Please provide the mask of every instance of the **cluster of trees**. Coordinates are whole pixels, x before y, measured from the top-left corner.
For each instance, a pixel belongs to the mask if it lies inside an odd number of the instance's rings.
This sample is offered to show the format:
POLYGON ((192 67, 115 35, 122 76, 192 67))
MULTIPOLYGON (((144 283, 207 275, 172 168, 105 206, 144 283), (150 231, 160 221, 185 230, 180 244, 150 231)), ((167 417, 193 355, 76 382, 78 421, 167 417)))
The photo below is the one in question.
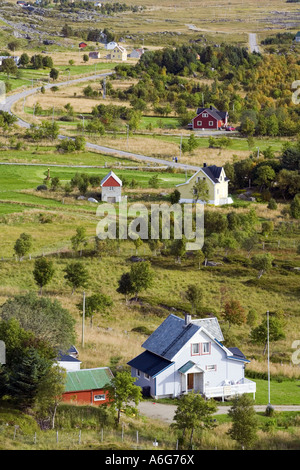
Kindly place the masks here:
POLYGON ((43 120, 39 126, 35 125, 36 124, 31 124, 29 129, 26 130, 25 137, 31 139, 36 142, 38 142, 44 139, 49 140, 56 140, 59 134, 59 126, 56 121, 51 121, 43 120))
POLYGON ((195 114, 195 108, 213 104, 217 109, 228 110, 231 122, 241 122, 240 131, 247 136, 292 136, 299 133, 299 111, 292 99, 292 83, 299 74, 300 67, 295 54, 287 54, 283 56, 251 54, 244 48, 222 44, 218 47, 188 45, 173 49, 167 48, 157 51, 146 51, 134 68, 123 64, 116 66, 116 74, 112 79, 128 77, 139 78, 138 83, 130 86, 125 90, 110 90, 111 95, 121 100, 128 100, 134 108, 143 111, 149 106, 167 115, 173 111, 180 117, 181 125, 186 125, 195 114), (214 80, 211 84, 198 83, 193 79, 195 75, 214 80))
POLYGON ((114 122, 119 120, 126 121, 129 126, 129 129, 132 130, 137 129, 141 119, 142 115, 140 111, 125 106, 109 105, 100 104, 100 105, 94 107, 92 111, 92 115, 94 119, 98 119, 102 123, 105 128, 109 128, 113 126, 114 122))
POLYGON ((22 53, 20 57, 20 59, 19 63, 21 67, 25 68, 29 66, 30 65, 33 69, 50 68, 50 70, 54 66, 52 57, 47 55, 37 54, 34 55, 30 57, 27 53, 22 53))
POLYGON ((280 159, 269 158, 272 153, 270 149, 266 149, 266 158, 255 158, 254 156, 244 160, 231 163, 226 163, 224 166, 225 171, 230 180, 230 188, 234 190, 242 189, 251 185, 256 185, 262 194, 262 197, 266 200, 281 198, 288 200, 294 199, 300 192, 300 147, 299 142, 295 143, 288 143, 284 145, 280 159))
POLYGON ((52 301, 46 298, 39 297, 32 293, 24 295, 19 295, 6 301, 0 308, 0 339, 5 342, 6 350, 6 365, 0 368, 0 398, 6 397, 17 409, 33 413, 42 426, 53 427, 56 411, 65 383, 65 373, 61 368, 53 366, 59 350, 65 351, 73 343, 75 338, 74 321, 69 312, 56 300, 52 301))

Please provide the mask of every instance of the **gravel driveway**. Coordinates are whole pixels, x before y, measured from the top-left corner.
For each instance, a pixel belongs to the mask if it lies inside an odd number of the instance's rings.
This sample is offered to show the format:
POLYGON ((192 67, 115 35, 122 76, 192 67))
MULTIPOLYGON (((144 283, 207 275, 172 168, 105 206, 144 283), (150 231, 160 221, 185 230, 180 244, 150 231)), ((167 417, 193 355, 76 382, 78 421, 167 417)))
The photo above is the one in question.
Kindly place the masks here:
MULTIPOLYGON (((143 401, 139 404, 139 408, 140 414, 150 418, 161 420, 167 423, 171 424, 173 420, 176 407, 175 405, 158 403, 147 400, 148 401, 143 401)), ((275 411, 295 411, 300 412, 300 406, 294 405, 273 405, 275 411)), ((230 406, 223 405, 225 406, 219 406, 217 411, 215 415, 223 414, 227 414, 230 408, 230 406)), ((258 405, 254 407, 257 412, 264 412, 267 406, 268 405, 258 405)))

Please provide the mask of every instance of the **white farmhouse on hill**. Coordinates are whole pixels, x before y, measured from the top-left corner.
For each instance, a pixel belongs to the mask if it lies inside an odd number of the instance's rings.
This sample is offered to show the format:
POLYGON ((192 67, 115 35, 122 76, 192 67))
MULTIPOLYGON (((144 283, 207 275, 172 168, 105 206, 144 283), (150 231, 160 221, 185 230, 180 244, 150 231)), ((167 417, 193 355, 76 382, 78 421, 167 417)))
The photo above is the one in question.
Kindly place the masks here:
POLYGON ((136 378, 135 384, 141 387, 144 395, 149 395, 155 398, 172 397, 177 397, 192 391, 197 392, 206 398, 220 398, 224 399, 232 396, 251 392, 255 397, 256 383, 245 377, 245 365, 250 362, 237 347, 228 348, 223 345, 223 336, 217 318, 209 318, 192 320, 190 315, 186 315, 185 320, 171 313, 164 321, 148 338, 142 345, 145 351, 135 358, 128 362, 132 376, 136 378))

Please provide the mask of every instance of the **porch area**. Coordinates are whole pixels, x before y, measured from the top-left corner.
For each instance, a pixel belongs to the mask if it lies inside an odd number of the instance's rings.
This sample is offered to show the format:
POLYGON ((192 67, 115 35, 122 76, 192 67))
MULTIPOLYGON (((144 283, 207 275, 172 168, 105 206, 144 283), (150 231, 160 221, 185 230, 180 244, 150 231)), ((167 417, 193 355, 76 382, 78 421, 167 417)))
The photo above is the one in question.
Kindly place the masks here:
POLYGON ((226 399, 237 395, 241 395, 247 393, 253 393, 253 399, 255 399, 256 387, 256 383, 246 378, 244 378, 235 383, 224 383, 217 387, 213 387, 205 386, 204 396, 208 399, 213 398, 222 398, 222 402, 226 399))

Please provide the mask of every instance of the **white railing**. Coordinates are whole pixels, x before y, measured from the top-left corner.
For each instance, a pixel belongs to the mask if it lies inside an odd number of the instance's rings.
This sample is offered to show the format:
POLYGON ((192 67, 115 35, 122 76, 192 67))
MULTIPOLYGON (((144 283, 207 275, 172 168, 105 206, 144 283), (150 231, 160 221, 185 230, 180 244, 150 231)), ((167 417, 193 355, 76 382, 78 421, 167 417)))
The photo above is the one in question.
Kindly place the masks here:
POLYGON ((223 398, 236 395, 240 395, 246 393, 251 393, 255 394, 256 390, 256 383, 246 378, 234 384, 226 384, 216 387, 206 387, 204 394, 206 398, 214 398, 219 397, 223 398))

